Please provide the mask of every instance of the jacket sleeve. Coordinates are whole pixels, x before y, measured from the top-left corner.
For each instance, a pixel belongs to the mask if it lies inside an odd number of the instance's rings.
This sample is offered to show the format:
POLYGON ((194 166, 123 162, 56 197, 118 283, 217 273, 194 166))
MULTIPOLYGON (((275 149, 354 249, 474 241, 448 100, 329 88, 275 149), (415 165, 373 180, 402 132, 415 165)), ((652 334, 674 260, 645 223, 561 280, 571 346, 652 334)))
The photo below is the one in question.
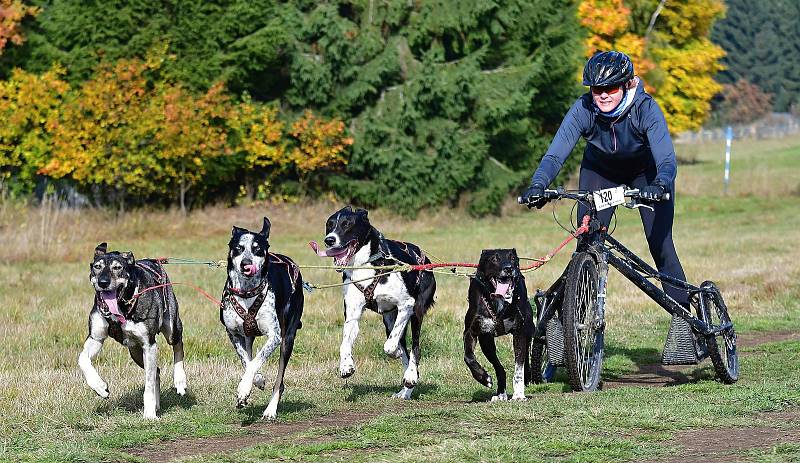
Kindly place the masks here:
POLYGON ((565 161, 581 136, 589 126, 591 115, 584 105, 581 97, 572 106, 563 120, 555 136, 532 178, 531 183, 539 183, 547 187, 558 174, 565 161))
POLYGON ((642 122, 650 147, 657 170, 656 180, 666 185, 669 191, 674 191, 674 183, 677 172, 677 167, 675 151, 664 115, 657 103, 650 97, 642 106, 642 122))

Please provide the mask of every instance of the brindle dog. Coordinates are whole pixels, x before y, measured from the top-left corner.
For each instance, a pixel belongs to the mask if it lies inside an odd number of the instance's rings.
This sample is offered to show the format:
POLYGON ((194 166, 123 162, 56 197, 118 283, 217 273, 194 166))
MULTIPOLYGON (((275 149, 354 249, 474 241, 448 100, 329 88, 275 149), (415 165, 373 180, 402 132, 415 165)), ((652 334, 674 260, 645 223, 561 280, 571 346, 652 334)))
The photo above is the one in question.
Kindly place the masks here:
POLYGON ((89 278, 95 292, 94 304, 89 315, 89 332, 78 362, 88 384, 100 397, 109 398, 108 384, 100 376, 91 361, 99 353, 106 338, 110 336, 128 348, 132 358, 145 372, 144 405, 143 414, 145 419, 158 419, 157 412, 160 407, 160 370, 157 365, 156 335, 162 332, 168 344, 173 345, 173 375, 174 385, 179 395, 185 395, 187 384, 183 363, 182 323, 178 311, 178 305, 167 275, 159 261, 147 259, 136 261, 130 252, 107 252, 107 243, 101 243, 96 248, 90 271, 89 278))

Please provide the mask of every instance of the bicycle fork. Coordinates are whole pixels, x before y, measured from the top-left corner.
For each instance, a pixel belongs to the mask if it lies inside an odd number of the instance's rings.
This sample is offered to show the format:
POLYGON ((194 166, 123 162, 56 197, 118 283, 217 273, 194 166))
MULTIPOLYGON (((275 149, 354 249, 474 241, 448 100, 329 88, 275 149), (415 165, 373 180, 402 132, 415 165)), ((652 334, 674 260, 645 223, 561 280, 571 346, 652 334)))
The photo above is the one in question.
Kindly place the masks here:
POLYGON ((593 327, 594 331, 600 335, 603 335, 605 326, 605 320, 604 315, 607 291, 608 269, 608 261, 607 252, 601 252, 594 254, 597 260, 598 270, 598 276, 597 301, 596 299, 597 308, 593 322, 594 326, 593 327))

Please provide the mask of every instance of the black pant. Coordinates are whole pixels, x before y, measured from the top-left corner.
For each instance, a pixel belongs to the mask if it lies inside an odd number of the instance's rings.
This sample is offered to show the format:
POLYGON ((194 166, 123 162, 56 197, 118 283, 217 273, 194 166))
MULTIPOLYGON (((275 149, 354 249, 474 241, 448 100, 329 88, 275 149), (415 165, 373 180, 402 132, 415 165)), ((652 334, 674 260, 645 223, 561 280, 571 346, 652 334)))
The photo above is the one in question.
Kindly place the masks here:
MULTIPOLYGON (((662 201, 652 204, 653 211, 646 208, 639 208, 641 218, 648 245, 658 271, 677 279, 685 281, 685 275, 675 249, 672 236, 672 229, 674 213, 674 193, 668 201, 662 201)), ((651 183, 655 178, 656 172, 654 167, 643 173, 632 177, 616 176, 612 179, 600 173, 589 165, 581 165, 579 181, 579 189, 591 191, 614 187, 624 184, 631 188, 641 188, 651 183)), ((662 288, 668 295, 684 306, 688 305, 688 293, 684 290, 665 283, 662 288)), ((615 208, 609 208, 598 212, 598 217, 604 225, 608 226, 615 208)), ((578 223, 580 226, 581 219, 588 211, 586 205, 578 204, 578 223)))

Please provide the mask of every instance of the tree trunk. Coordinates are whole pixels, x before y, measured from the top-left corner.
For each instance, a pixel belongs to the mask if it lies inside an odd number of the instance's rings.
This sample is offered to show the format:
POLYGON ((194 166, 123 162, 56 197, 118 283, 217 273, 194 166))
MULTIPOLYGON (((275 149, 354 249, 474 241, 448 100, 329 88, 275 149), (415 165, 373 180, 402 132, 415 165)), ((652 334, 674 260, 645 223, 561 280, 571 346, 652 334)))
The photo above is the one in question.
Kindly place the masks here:
POLYGON ((185 166, 182 166, 181 170, 180 185, 179 190, 180 188, 180 208, 182 215, 186 215, 185 199, 185 195, 187 190, 185 180, 185 166))
POLYGON ((646 47, 650 35, 654 27, 657 18, 660 14, 667 0, 661 0, 655 10, 651 17, 649 24, 644 37, 645 41, 645 47, 646 47))

